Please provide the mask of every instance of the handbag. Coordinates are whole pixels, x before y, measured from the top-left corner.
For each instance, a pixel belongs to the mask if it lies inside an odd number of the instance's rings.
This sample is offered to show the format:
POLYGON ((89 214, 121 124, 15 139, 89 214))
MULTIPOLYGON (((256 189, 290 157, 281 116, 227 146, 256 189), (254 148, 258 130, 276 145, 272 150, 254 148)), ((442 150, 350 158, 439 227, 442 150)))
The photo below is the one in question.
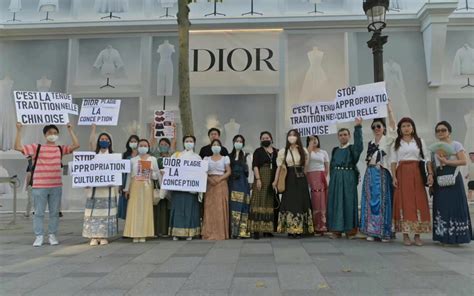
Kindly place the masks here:
POLYGON ((286 189, 286 181, 287 173, 286 160, 284 165, 283 163, 280 167, 279 173, 278 177, 277 188, 278 193, 283 193, 286 189))
POLYGON ((436 172, 437 176, 436 180, 439 187, 447 187, 455 185, 457 176, 459 171, 459 166, 455 167, 451 166, 443 166, 445 167, 441 167, 437 168, 436 172))
POLYGON ((424 186, 427 187, 429 187, 428 182, 428 175, 427 162, 424 160, 420 160, 419 163, 419 167, 420 171, 424 186))

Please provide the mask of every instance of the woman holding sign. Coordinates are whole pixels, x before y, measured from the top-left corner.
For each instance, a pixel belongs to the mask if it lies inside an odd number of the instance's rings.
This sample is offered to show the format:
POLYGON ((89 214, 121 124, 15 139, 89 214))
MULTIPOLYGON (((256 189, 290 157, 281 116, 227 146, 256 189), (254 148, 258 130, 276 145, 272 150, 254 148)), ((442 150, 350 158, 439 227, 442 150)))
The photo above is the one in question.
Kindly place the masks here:
POLYGON ((390 102, 387 106, 388 110, 389 128, 387 129, 384 119, 380 118, 374 119, 371 126, 375 138, 369 142, 366 159, 367 167, 364 177, 362 190, 360 232, 367 235, 367 241, 374 241, 375 237, 383 242, 388 242, 392 237, 392 232, 391 228, 392 222, 392 197, 393 193, 392 182, 392 178, 389 169, 390 166, 389 155, 391 147, 397 137, 396 124, 390 102))
MULTIPOLYGON (((169 233, 173 238, 173 240, 177 240, 180 238, 186 238, 186 240, 192 240, 192 237, 199 236, 201 232, 200 213, 200 201, 199 197, 203 194, 193 192, 170 191, 171 199, 171 205, 169 225, 169 233)), ((201 158, 198 154, 194 152, 195 142, 196 140, 194 136, 185 136, 183 139, 183 143, 185 150, 181 152, 177 152, 172 155, 173 158, 183 158, 193 160, 201 160, 201 158)))
POLYGON ((150 146, 149 141, 145 139, 141 139, 138 143, 138 156, 131 159, 131 173, 128 174, 126 186, 124 192, 128 198, 127 215, 124 232, 124 236, 133 238, 133 242, 145 242, 147 237, 154 237, 153 210, 153 181, 158 179, 159 170, 157 160, 155 157, 149 155, 150 151, 150 146))
MULTIPOLYGON (((91 239, 90 244, 91 246, 104 245, 108 244, 108 238, 117 235, 117 205, 118 187, 95 187, 93 188, 87 188, 86 191, 87 200, 84 215, 83 231, 82 236, 91 239)), ((95 150, 96 154, 105 155, 113 153, 112 146, 112 140, 110 135, 106 133, 102 133, 98 136, 95 150)), ((92 131, 95 132, 95 125, 92 131)))
POLYGON ((277 231, 280 233, 286 233, 294 238, 300 238, 305 234, 313 234, 314 230, 309 189, 308 183, 306 177, 306 173, 309 161, 308 151, 303 147, 299 133, 295 128, 288 132, 287 136, 286 147, 278 152, 277 164, 278 166, 275 179, 272 186, 276 190, 279 178, 284 178, 280 174, 281 167, 286 167, 287 173, 285 177, 285 190, 282 196, 278 221, 278 227, 277 231))
POLYGON ((423 140, 418 137, 414 121, 406 117, 400 120, 397 126, 397 132, 398 136, 392 148, 391 157, 391 165, 393 180, 393 186, 395 187, 393 213, 393 220, 395 231, 403 233, 404 244, 409 247, 412 243, 409 237, 410 233, 414 234, 415 245, 422 246, 423 244, 420 238, 420 233, 428 233, 431 231, 429 206, 425 185, 432 186, 433 182, 433 175, 430 163, 430 155, 423 140), (425 184, 421 165, 428 161, 428 171, 427 184, 425 184))
POLYGON ((230 161, 229 157, 221 155, 222 144, 219 139, 214 139, 211 143, 212 156, 203 158, 209 162, 208 179, 207 189, 204 201, 204 212, 202 238, 206 240, 224 240, 229 238, 229 210, 228 197, 229 193, 227 180, 231 174, 230 161))

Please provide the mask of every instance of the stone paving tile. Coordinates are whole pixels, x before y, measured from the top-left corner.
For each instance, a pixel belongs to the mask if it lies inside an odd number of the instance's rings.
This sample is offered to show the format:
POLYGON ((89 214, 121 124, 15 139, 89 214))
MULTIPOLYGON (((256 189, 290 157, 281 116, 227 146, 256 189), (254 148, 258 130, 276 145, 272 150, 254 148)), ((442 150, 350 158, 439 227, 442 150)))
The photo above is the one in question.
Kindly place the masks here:
POLYGON ((121 296, 126 295, 127 291, 128 290, 112 289, 103 289, 97 288, 99 289, 93 289, 85 288, 73 295, 76 296, 121 296))
POLYGON ((448 294, 432 289, 415 289, 401 288, 397 288, 395 289, 385 289, 385 293, 384 294, 388 296, 411 296, 415 295, 420 296, 448 296, 448 294))
POLYGON ((65 275, 64 277, 71 278, 91 277, 99 278, 108 275, 108 272, 79 272, 75 271, 77 272, 72 272, 65 275))
POLYGON ((234 279, 237 278, 270 278, 274 277, 278 278, 278 273, 276 272, 236 272, 234 275, 234 279))
POLYGON ((448 295, 473 295, 474 289, 474 282, 471 278, 461 275, 453 276, 449 275, 423 276, 415 274, 410 277, 414 278, 417 282, 421 282, 425 283, 427 287, 447 294, 448 295))
POLYGON ((321 289, 313 290, 282 290, 281 295, 284 296, 335 296, 337 295, 334 290, 332 290, 329 288, 319 288, 321 289))
POLYGON ((78 272, 112 272, 122 266, 130 262, 134 257, 123 256, 121 257, 114 257, 109 256, 103 257, 96 258, 96 261, 86 264, 80 264, 83 266, 76 271, 78 272))
POLYGON ((164 262, 170 258, 176 251, 176 249, 166 248, 161 248, 161 243, 160 245, 145 252, 131 260, 131 263, 140 263, 159 264, 164 262))
POLYGON ((276 267, 275 260, 272 255, 272 257, 262 257, 258 258, 254 257, 241 257, 237 264, 236 273, 242 273, 261 272, 265 273, 270 272, 275 272, 277 271, 276 267))
POLYGON ((84 277, 82 278, 59 278, 47 283, 44 285, 29 292, 24 295, 27 296, 32 296, 36 295, 40 296, 45 295, 73 295, 80 291, 81 289, 98 280, 98 278, 90 277, 84 277))
POLYGON ((166 261, 153 271, 155 273, 192 273, 202 261, 202 257, 172 257, 166 261))
POLYGON ((295 263, 307 263, 311 262, 311 258, 303 247, 300 245, 301 246, 289 247, 274 247, 273 249, 276 263, 281 264, 290 263, 294 264, 295 263))
POLYGON ((173 272, 152 272, 146 277, 151 278, 187 278, 193 273, 173 272))
POLYGON ((145 278, 155 269, 156 269, 156 265, 150 264, 127 264, 114 271, 110 273, 99 281, 95 283, 90 286, 92 288, 100 288, 125 289, 127 290, 132 288, 139 282, 145 278))
POLYGON ((258 278, 234 278, 232 285, 230 289, 230 295, 235 296, 277 296, 281 295, 279 283, 278 278, 274 277, 266 278, 268 277, 260 277, 258 278))
POLYGON ((327 283, 329 287, 329 290, 334 291, 335 295, 346 296, 384 296, 384 288, 375 280, 368 277, 359 277, 352 279, 345 277, 326 277, 327 283))
POLYGON ((267 242, 263 243, 250 243, 252 244, 247 243, 242 246, 241 250, 241 254, 273 254, 273 249, 271 244, 267 242))
POLYGON ((237 263, 239 259, 240 252, 240 248, 219 248, 213 247, 208 253, 202 260, 202 264, 219 264, 217 263, 228 264, 237 263))
POLYGON ((231 292, 227 289, 180 289, 176 295, 177 296, 229 296, 231 292))
POLYGON ((145 278, 136 285, 131 289, 130 289, 126 295, 135 296, 139 296, 141 295, 146 296, 150 295, 169 296, 174 296, 179 290, 185 282, 186 278, 145 278))
POLYGON ((327 283, 325 279, 315 265, 311 264, 285 264, 283 265, 278 265, 277 268, 279 277, 280 285, 282 288, 290 290, 306 290, 317 289, 319 285, 327 283))
POLYGON ((229 289, 232 283, 234 272, 236 267, 235 264, 208 264, 204 265, 200 265, 192 274, 187 280, 182 288, 186 290, 190 289, 219 290, 229 289))

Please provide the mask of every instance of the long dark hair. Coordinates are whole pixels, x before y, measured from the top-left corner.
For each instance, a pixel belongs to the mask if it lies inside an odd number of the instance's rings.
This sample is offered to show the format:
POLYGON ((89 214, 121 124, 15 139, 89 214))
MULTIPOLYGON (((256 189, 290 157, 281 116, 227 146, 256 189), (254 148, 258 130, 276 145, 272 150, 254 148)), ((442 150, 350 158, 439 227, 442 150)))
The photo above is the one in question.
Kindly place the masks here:
POLYGON ((109 148, 108 146, 108 151, 110 154, 113 153, 112 146, 112 140, 111 136, 107 133, 104 132, 104 133, 99 134, 98 138, 97 139, 96 147, 95 151, 97 155, 101 149, 101 148, 99 144, 100 143, 100 139, 102 136, 106 136, 108 139, 110 143, 109 148))
MULTIPOLYGON (((295 144, 297 145, 297 148, 300 155, 300 164, 298 165, 304 165, 306 161, 306 157, 304 149, 302 143, 300 134, 297 129, 292 129, 288 131, 287 136, 285 150, 285 159, 291 145, 288 140, 288 137, 292 131, 293 132, 296 134, 297 140, 295 144)), ((295 166, 298 164, 294 164, 295 166)))
MULTIPOLYGON (((244 148, 245 146, 245 138, 241 135, 240 134, 233 137, 232 143, 234 144, 237 140, 239 137, 242 141, 243 145, 244 148)), ((240 149, 238 157, 238 161, 244 161, 245 159, 245 153, 241 150, 240 149)), ((230 154, 231 161, 235 160, 236 155, 237 151, 234 146, 233 149, 231 153, 230 154)))
POLYGON ((126 144, 126 150, 123 154, 123 159, 125 159, 129 158, 132 154, 133 150, 130 148, 129 144, 132 139, 136 140, 138 145, 139 140, 140 140, 138 136, 136 135, 131 135, 127 141, 126 144))
POLYGON ((397 134, 398 134, 397 138, 395 142, 395 152, 396 150, 397 152, 401 145, 401 141, 403 137, 401 127, 403 123, 409 123, 411 124, 413 129, 412 136, 416 142, 418 149, 419 149, 421 158, 424 158, 424 156, 422 144, 421 140, 417 134, 416 127, 414 122, 411 118, 407 117, 404 117, 398 122, 397 127, 397 134))

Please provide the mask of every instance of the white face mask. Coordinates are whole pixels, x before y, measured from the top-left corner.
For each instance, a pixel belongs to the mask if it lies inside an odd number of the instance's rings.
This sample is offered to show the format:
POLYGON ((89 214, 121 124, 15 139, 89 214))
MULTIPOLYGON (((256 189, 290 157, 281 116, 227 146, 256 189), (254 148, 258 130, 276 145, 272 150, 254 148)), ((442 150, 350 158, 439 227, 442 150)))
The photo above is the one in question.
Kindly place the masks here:
POLYGON ((184 142, 184 146, 186 150, 193 150, 194 148, 194 143, 190 142, 186 142, 185 144, 184 142))
POLYGON ((49 135, 46 137, 47 141, 52 142, 56 142, 58 139, 58 135, 49 135))
POLYGON ((138 145, 138 143, 134 142, 133 143, 129 143, 129 147, 134 150, 137 149, 138 145))
POLYGON ((138 153, 141 155, 147 154, 149 149, 148 147, 139 147, 138 149, 138 153))
POLYGON ((236 142, 235 144, 234 142, 234 148, 237 150, 242 150, 243 146, 243 143, 236 142))
POLYGON ((219 146, 212 146, 211 149, 214 154, 219 154, 221 151, 221 147, 219 146))
POLYGON ((295 136, 288 136, 288 142, 291 144, 295 144, 297 141, 297 137, 295 136))

